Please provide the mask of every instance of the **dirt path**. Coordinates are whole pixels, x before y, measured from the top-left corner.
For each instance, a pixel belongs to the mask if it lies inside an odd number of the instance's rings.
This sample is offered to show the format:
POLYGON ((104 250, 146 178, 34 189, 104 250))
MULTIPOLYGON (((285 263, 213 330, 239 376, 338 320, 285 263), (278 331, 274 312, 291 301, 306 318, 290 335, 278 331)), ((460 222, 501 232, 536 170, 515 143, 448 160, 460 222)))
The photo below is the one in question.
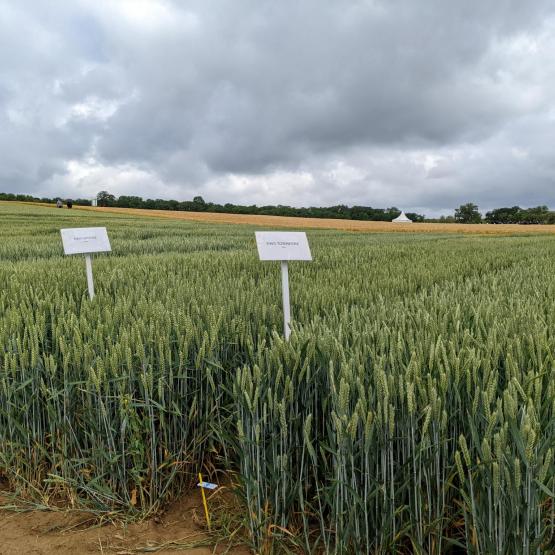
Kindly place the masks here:
POLYGON ((0 555, 46 555, 111 554, 128 555, 147 552, 165 555, 180 553, 199 555, 207 555, 229 553, 229 555, 247 555, 251 552, 245 547, 237 547, 229 549, 227 544, 222 543, 218 545, 207 536, 202 525, 202 506, 197 491, 174 505, 160 517, 146 522, 126 525, 110 523, 102 526, 91 527, 86 514, 73 511, 44 511, 14 512, 1 507, 12 502, 0 496, 0 550, 0 555))

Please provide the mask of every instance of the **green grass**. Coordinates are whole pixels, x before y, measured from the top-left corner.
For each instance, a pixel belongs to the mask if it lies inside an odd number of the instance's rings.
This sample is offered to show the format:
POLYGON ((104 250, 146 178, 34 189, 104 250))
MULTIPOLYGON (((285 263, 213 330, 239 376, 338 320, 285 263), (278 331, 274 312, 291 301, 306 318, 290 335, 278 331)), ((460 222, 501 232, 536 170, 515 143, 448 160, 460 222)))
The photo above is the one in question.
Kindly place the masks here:
POLYGON ((0 204, 0 472, 20 494, 50 502, 68 502, 100 512, 148 515, 192 487, 200 467, 217 482, 224 472, 235 477, 250 541, 258 553, 293 549, 339 553, 553 553, 554 426, 555 282, 553 275, 554 237, 501 237, 343 233, 335 231, 308 231, 314 262, 290 265, 293 335, 288 343, 281 338, 282 321, 279 264, 258 262, 253 228, 0 204), (83 257, 63 257, 59 228, 107 225, 114 252, 93 258, 96 299, 88 301, 83 257))

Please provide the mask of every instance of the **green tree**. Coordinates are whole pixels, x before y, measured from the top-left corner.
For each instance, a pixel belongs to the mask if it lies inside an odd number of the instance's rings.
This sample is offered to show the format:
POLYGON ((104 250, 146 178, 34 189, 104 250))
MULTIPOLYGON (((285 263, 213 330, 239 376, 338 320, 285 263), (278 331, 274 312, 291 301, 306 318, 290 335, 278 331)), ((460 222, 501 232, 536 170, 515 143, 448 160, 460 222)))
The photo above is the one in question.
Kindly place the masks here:
POLYGON ((138 196, 132 196, 122 195, 124 196, 119 196, 115 204, 120 207, 131 208, 143 208, 143 199, 138 196))
POLYGON ((544 224, 547 222, 549 215, 549 210, 547 206, 543 205, 539 206, 530 208, 523 210, 522 219, 522 223, 527 224, 544 224))
POLYGON ((495 209, 486 213, 485 219, 488 223, 499 224, 512 224, 521 223, 523 211, 519 206, 514 206, 512 207, 507 207, 495 209))
POLYGON ((482 219, 477 205, 473 203, 468 203, 461 206, 455 210, 455 220, 460 223, 481 223, 482 219))
POLYGON ((200 196, 195 196, 192 201, 193 205, 193 210, 198 211, 206 211, 208 208, 208 206, 204 199, 200 196))
POLYGON ((97 194, 97 200, 98 206, 112 206, 114 205, 116 201, 116 197, 112 194, 106 191, 102 191, 97 194))

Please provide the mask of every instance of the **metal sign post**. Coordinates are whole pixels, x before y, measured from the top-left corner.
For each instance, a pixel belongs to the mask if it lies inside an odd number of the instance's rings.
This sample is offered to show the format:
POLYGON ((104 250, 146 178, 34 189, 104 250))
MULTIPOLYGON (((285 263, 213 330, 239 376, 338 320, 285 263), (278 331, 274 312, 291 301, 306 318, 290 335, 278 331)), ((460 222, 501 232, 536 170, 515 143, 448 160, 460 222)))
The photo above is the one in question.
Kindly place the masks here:
POLYGON ((86 271, 88 288, 89 296, 91 300, 94 298, 94 285, 92 269, 92 260, 90 254, 85 254, 86 271))
POLYGON ((284 318, 284 337, 288 340, 291 332, 290 327, 291 318, 290 301, 289 288, 288 265, 287 261, 281 261, 282 294, 282 299, 284 318))

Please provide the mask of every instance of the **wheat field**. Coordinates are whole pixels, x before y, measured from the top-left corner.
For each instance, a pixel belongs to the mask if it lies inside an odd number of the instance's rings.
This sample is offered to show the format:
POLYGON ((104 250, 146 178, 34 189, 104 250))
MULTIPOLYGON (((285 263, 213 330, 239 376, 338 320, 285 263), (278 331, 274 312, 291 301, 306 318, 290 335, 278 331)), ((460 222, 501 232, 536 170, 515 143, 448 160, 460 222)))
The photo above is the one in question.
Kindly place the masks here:
POLYGON ((239 526, 234 533, 256 553, 397 554, 549 554, 555 552, 555 278, 553 272, 555 240, 552 236, 492 236, 431 233, 349 233, 326 229, 307 230, 314 262, 289 264, 293 322, 290 342, 283 339, 279 264, 258 261, 252 226, 139 217, 127 211, 67 210, 3 203, 0 208, 0 480, 21 498, 45 506, 80 507, 103 518, 147 518, 195 487, 198 472, 235 495, 239 526), (96 298, 88 300, 83 256, 63 257, 59 228, 107 226, 113 253, 93 257, 96 298))

